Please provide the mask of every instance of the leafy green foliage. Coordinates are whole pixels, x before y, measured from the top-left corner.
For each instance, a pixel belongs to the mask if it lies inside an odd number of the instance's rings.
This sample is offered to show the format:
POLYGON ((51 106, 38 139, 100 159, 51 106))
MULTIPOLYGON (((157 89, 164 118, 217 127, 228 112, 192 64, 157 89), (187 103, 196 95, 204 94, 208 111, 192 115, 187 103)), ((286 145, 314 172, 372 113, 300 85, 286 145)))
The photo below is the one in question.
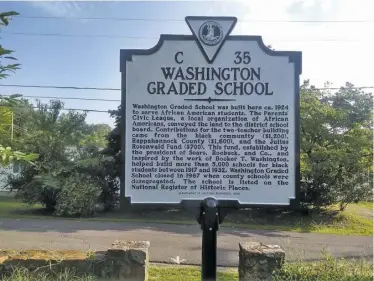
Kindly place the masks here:
POLYGON ((96 150, 91 152, 91 155, 76 162, 75 169, 79 172, 90 176, 94 180, 95 184, 99 186, 101 191, 98 201, 104 205, 104 210, 107 211, 114 209, 118 205, 118 200, 117 196, 119 188, 119 182, 117 178, 113 176, 114 172, 117 168, 114 158, 110 156, 106 156, 100 151, 96 150))
POLYGON ((115 166, 113 172, 110 176, 119 179, 121 176, 122 159, 121 146, 121 131, 120 126, 122 121, 121 120, 121 106, 119 106, 117 110, 114 110, 110 112, 110 116, 115 119, 115 128, 109 133, 107 138, 108 140, 108 144, 106 148, 102 152, 104 155, 112 157, 115 164, 115 166))
POLYGON ((24 114, 22 112, 30 111, 30 106, 27 101, 19 98, 19 95, 13 95, 4 97, 0 95, 0 143, 4 146, 14 146, 13 140, 17 140, 18 135, 19 137, 19 130, 20 126, 23 121, 24 114))
POLYGON ((16 161, 25 161, 31 164, 32 164, 32 161, 38 158, 38 155, 33 153, 31 154, 27 154, 17 151, 13 151, 11 147, 6 147, 4 148, 1 144, 0 146, 0 165, 2 166, 6 166, 16 161))
POLYGON ((8 11, 10 12, 6 12, 0 13, 0 27, 1 25, 4 26, 8 26, 9 24, 9 19, 10 21, 12 16, 16 16, 20 14, 14 11, 8 11))
MULTIPOLYGON (((19 69, 20 64, 16 63, 12 64, 4 65, 0 62, 0 79, 7 77, 9 74, 9 72, 15 72, 15 70, 19 69)), ((8 26, 12 16, 16 16, 19 13, 12 11, 8 12, 6 12, 0 13, 0 27, 8 26)), ((16 61, 17 59, 11 55, 14 51, 7 49, 3 48, 3 47, 0 43, 0 60, 4 60, 4 59, 16 61)))
MULTIPOLYGON (((10 146, 11 138, 10 129, 12 125, 14 113, 13 110, 13 106, 15 105, 17 96, 3 97, 0 94, 0 166, 6 166, 14 162, 27 162, 30 164, 39 156, 34 153, 28 154, 18 151, 14 151, 10 146)), ((3 48, 0 44, 0 80, 8 76, 10 72, 14 72, 19 68, 19 64, 13 64, 3 65, 3 60, 16 60, 16 57, 10 56, 14 51, 3 48)), ((0 27, 9 25, 9 19, 10 21, 12 16, 18 15, 18 12, 11 11, 7 12, 0 13, 0 27)))
POLYGON ((63 114, 64 104, 59 101, 52 101, 48 104, 38 103, 37 110, 33 110, 28 113, 28 118, 21 123, 23 127, 18 138, 17 146, 37 152, 40 156, 35 166, 24 166, 19 177, 10 179, 11 190, 16 191, 17 197, 30 204, 40 203, 47 209, 59 216, 83 216, 91 214, 94 210, 94 205, 99 202, 103 203, 108 211, 115 203, 115 194, 111 192, 113 183, 106 175, 110 174, 112 160, 101 153, 101 147, 105 147, 106 141, 106 133, 110 130, 109 126, 101 124, 95 125, 87 125, 85 121, 86 114, 72 111, 63 114), (77 190, 82 187, 86 190, 77 190))
POLYGON ((101 165, 97 167, 100 171, 100 179, 103 187, 102 188, 101 201, 106 203, 106 210, 110 210, 117 206, 118 202, 118 194, 120 187, 121 174, 122 166, 121 141, 121 135, 120 130, 121 118, 120 114, 121 110, 121 106, 119 106, 117 110, 110 111, 110 116, 115 118, 115 128, 111 130, 107 137, 107 147, 101 151, 102 159, 101 165))
MULTIPOLYGON (((0 96, 0 143, 6 146, 13 146, 17 145, 14 142, 18 143, 21 133, 24 128, 24 124, 28 119, 29 113, 33 110, 31 105, 28 101, 24 99, 19 95, 13 95, 9 96, 0 96)), ((21 147, 17 147, 17 149, 22 149, 21 147)))
POLYGON ((38 103, 38 109, 29 112, 28 118, 23 125, 25 126, 20 135, 17 145, 26 150, 35 152, 40 156, 35 166, 25 165, 22 169, 20 177, 10 180, 11 190, 17 191, 17 196, 22 199, 27 203, 40 203, 53 211, 57 201, 57 195, 60 190, 59 179, 67 174, 75 159, 79 157, 79 153, 74 145, 78 143, 80 139, 79 128, 84 124, 85 114, 70 112, 66 114, 60 114, 63 107, 63 103, 59 101, 51 101, 50 104, 46 104, 38 103))
MULTIPOLYGON (((11 98, 5 98, 0 95, 0 144, 5 145, 9 145, 10 135, 10 130, 12 119, 12 114, 13 114, 11 106, 9 102, 11 98), (4 143, 4 141, 6 138, 8 142, 4 143)), ((9 56, 14 51, 6 49, 0 44, 0 80, 8 76, 10 72, 14 72, 15 70, 19 68, 19 64, 11 64, 5 65, 7 64, 2 63, 7 60, 16 60, 15 57, 9 56)), ((5 12, 0 14, 0 27, 7 26, 12 16, 19 15, 15 12, 5 12)))
POLYGON ((6 140, 6 143, 9 144, 10 142, 11 131, 12 121, 12 117, 13 113, 10 107, 6 106, 2 101, 0 96, 0 143, 4 144, 5 145, 4 141, 6 140))
POLYGON ((57 200, 57 196, 61 189, 60 184, 57 177, 52 174, 44 173, 38 174, 39 170, 35 167, 28 166, 24 166, 21 170, 21 175, 16 177, 10 176, 11 191, 16 191, 16 198, 20 198, 23 202, 31 205, 41 203, 48 211, 54 211, 57 200))
POLYGON ((92 125, 87 125, 87 129, 84 132, 84 136, 80 144, 83 146, 94 146, 100 148, 105 148, 107 145, 107 137, 110 131, 111 131, 111 127, 109 125, 105 124, 94 124, 92 125))
MULTIPOLYGON (((119 116, 120 108, 109 113, 115 118, 116 127, 107 134, 105 142, 106 144, 105 148, 101 150, 91 144, 86 147, 85 151, 86 155, 81 157, 81 160, 77 161, 76 165, 79 172, 89 174, 101 188, 101 193, 98 201, 104 204, 104 209, 107 211, 114 209, 118 204, 118 193, 120 186, 121 160, 121 154, 120 144, 121 138, 119 132, 119 125, 121 121, 119 116)), ((95 125, 94 131, 108 132, 108 127, 105 126, 101 125, 95 125)))
POLYGON ((57 199, 56 210, 56 215, 63 216, 86 216, 91 215, 95 213, 95 207, 99 196, 101 192, 100 187, 96 184, 93 181, 89 176, 76 172, 74 172, 65 179, 60 179, 64 182, 61 185, 61 190, 58 195, 57 199))
POLYGON ((307 204, 311 204, 318 207, 333 204, 339 202, 342 211, 348 203, 361 201, 372 197, 371 193, 373 165, 372 158, 373 153, 372 146, 373 135, 372 112, 372 95, 356 89, 350 84, 334 93, 317 90, 306 82, 301 89, 301 165, 303 200, 307 204))

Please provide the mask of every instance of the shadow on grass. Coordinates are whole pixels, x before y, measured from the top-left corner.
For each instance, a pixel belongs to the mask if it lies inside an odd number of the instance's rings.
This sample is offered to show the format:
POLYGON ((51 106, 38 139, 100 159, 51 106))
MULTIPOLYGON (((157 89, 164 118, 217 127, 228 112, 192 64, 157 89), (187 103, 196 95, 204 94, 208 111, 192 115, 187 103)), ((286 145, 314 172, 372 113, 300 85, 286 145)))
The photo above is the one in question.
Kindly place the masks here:
MULTIPOLYGON (((197 236, 201 236, 201 229, 195 219, 195 214, 180 209, 166 210, 159 209, 155 210, 130 210, 125 214, 121 212, 106 213, 86 218, 68 218, 54 217, 51 213, 39 208, 21 209, 8 210, 8 216, 3 217, 18 218, 22 221, 22 230, 41 232, 53 230, 64 233, 74 232, 82 229, 81 221, 85 221, 84 228, 89 228, 95 230, 131 231, 135 229, 139 229, 170 232, 187 234, 197 236), (25 221, 22 219, 38 218, 42 220, 25 221), (46 225, 50 226, 47 228, 43 227, 46 225)), ((270 214, 265 215, 260 212, 255 213, 249 209, 230 213, 221 227, 219 232, 223 235, 227 233, 244 238, 251 238, 252 234, 270 237, 281 237, 286 238, 290 236, 278 231, 291 230, 299 227, 301 232, 309 232, 313 230, 313 226, 307 224, 301 227, 300 215, 284 215, 274 214, 278 219, 270 224, 269 219, 270 214)), ((19 230, 20 225, 14 222, 9 225, 8 230, 19 230)))

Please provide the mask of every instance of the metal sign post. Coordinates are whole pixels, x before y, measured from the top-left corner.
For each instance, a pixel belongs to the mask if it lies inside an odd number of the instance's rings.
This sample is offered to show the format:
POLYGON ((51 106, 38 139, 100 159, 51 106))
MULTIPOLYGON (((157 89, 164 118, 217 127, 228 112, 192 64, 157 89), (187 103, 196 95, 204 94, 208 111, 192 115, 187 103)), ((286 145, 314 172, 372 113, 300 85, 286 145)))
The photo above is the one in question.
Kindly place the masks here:
POLYGON ((219 203, 215 198, 209 197, 201 202, 200 207, 199 215, 197 217, 197 222, 201 225, 202 235, 202 258, 201 275, 202 281, 216 281, 217 265, 217 233, 219 229, 219 226, 223 221, 228 212, 228 211, 236 209, 234 205, 232 208, 221 208, 219 203))
POLYGON ((201 203, 199 218, 198 221, 201 226, 202 232, 202 281, 216 281, 217 257, 217 232, 219 228, 219 209, 218 202, 213 198, 208 198, 201 203))

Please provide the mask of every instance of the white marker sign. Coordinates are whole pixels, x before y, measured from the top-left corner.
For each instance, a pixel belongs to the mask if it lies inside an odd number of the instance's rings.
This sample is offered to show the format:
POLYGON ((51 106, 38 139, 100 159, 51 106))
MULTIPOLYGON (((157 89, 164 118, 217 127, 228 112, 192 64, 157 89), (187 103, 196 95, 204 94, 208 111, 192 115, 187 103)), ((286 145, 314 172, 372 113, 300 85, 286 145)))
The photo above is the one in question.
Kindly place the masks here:
POLYGON ((186 21, 194 35, 162 35, 157 45, 150 50, 121 50, 121 68, 123 83, 122 99, 124 130, 123 140, 124 158, 124 180, 121 185, 124 196, 131 198, 131 203, 142 203, 177 204, 184 200, 202 200, 211 196, 219 200, 233 200, 242 205, 289 205, 298 199, 299 175, 299 78, 301 72, 301 53, 273 51, 266 47, 259 36, 228 36, 237 21, 233 17, 187 17, 186 21))

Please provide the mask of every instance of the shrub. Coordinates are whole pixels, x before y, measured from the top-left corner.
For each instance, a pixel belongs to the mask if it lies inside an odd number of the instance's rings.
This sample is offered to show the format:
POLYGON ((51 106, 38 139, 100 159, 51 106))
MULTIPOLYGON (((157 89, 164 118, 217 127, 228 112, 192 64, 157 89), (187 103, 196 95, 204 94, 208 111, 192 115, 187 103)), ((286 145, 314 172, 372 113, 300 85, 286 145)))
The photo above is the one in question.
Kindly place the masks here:
POLYGON ((55 214, 59 216, 87 216, 91 215, 95 213, 95 206, 98 201, 98 198, 101 192, 100 188, 92 182, 91 178, 83 174, 74 173, 65 179, 61 187, 61 191, 59 193, 57 197, 57 202, 55 210, 55 214))

